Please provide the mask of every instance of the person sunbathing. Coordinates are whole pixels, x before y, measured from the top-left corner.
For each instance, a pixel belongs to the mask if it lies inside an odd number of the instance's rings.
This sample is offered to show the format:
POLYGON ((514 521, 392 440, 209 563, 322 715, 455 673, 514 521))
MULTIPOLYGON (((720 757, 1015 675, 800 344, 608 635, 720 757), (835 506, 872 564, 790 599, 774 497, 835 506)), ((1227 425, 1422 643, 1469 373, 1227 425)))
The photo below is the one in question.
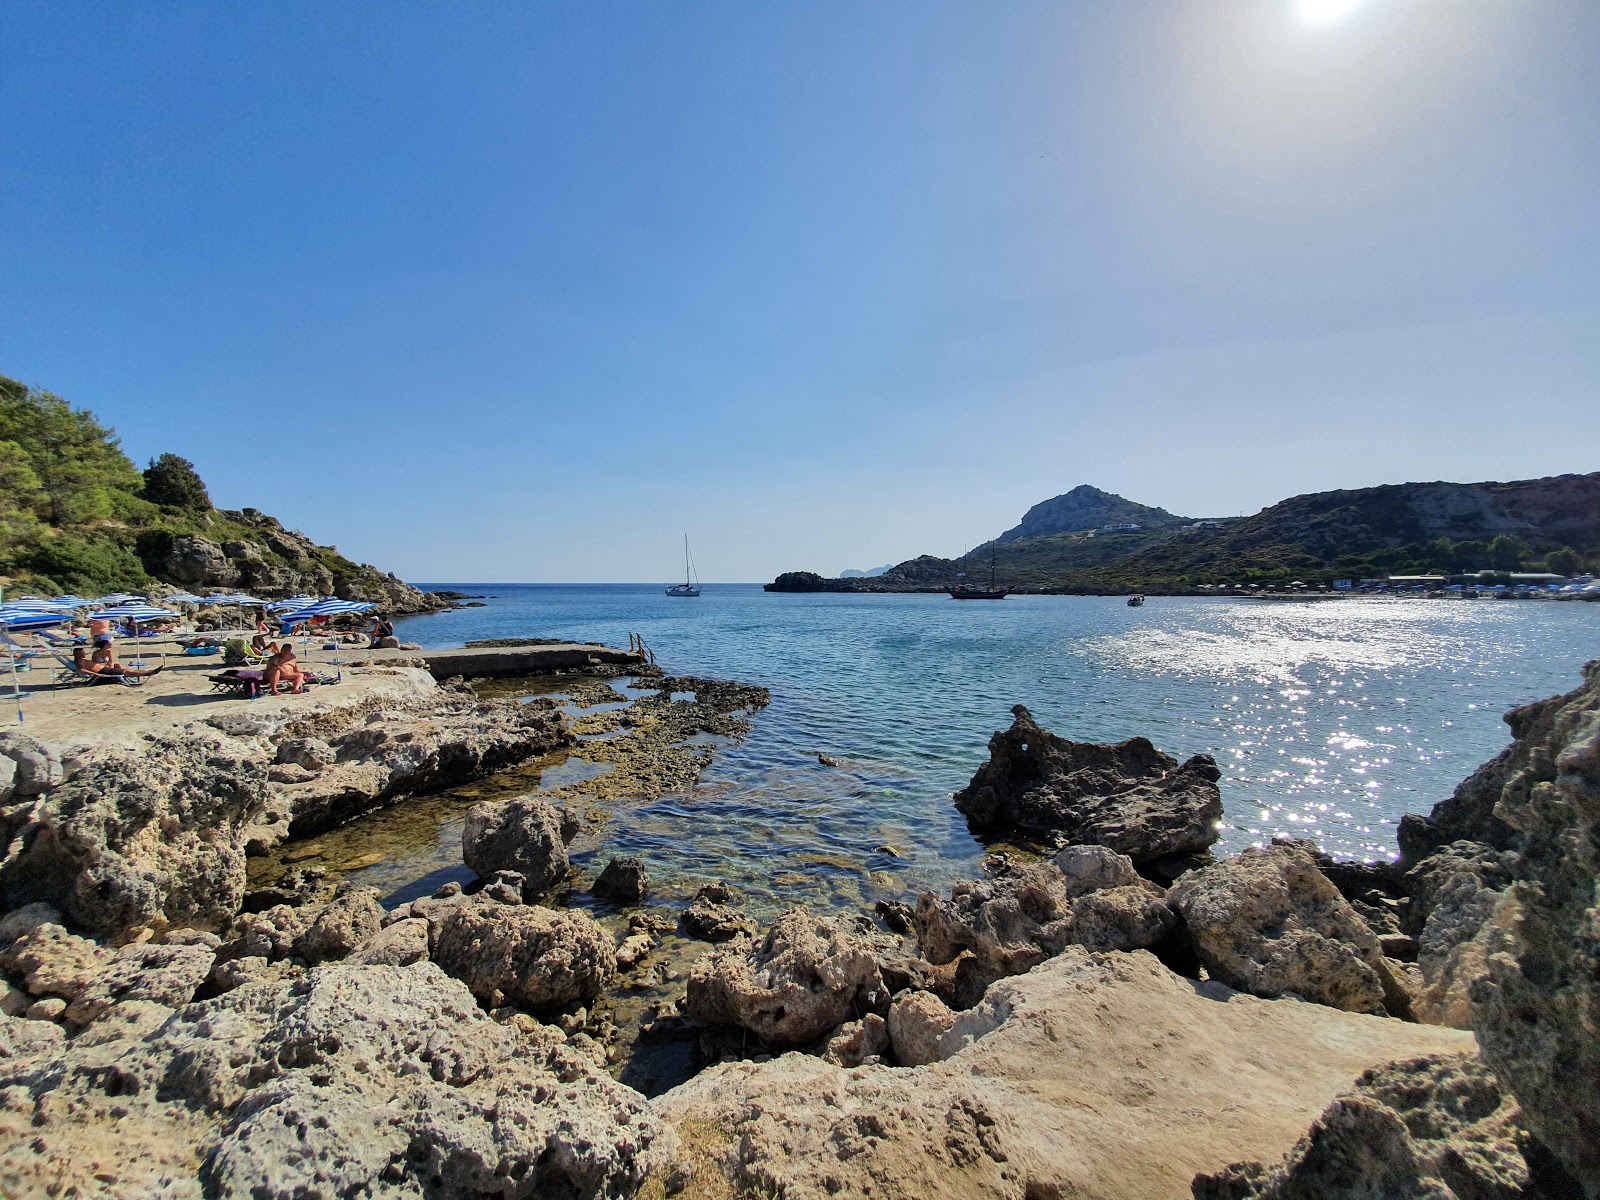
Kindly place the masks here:
POLYGON ((286 642, 279 647, 265 669, 263 683, 268 695, 278 694, 278 685, 280 681, 288 681, 291 685, 290 694, 299 694, 304 692, 305 676, 299 665, 292 645, 286 642))
POLYGON ((119 677, 142 678, 160 673, 163 667, 159 665, 149 670, 134 669, 114 661, 113 652, 109 646, 94 651, 92 655, 86 647, 80 646, 74 648, 74 668, 80 672, 104 678, 115 678, 119 677))
POLYGON ((270 654, 275 652, 275 645, 268 640, 272 634, 272 628, 263 615, 257 622, 256 632, 251 641, 251 650, 257 654, 270 654))

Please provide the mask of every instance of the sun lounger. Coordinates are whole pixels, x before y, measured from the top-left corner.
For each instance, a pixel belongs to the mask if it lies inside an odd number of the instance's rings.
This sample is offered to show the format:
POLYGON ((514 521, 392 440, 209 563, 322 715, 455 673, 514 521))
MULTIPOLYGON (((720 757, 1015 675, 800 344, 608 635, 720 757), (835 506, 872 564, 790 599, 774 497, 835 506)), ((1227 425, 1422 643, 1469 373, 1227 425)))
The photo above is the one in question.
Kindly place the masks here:
POLYGON ((118 683, 130 687, 142 686, 146 678, 132 676, 120 673, 100 672, 93 672, 82 670, 71 660, 56 654, 51 655, 62 668, 55 677, 55 684, 60 685, 73 686, 81 684, 95 684, 118 683))

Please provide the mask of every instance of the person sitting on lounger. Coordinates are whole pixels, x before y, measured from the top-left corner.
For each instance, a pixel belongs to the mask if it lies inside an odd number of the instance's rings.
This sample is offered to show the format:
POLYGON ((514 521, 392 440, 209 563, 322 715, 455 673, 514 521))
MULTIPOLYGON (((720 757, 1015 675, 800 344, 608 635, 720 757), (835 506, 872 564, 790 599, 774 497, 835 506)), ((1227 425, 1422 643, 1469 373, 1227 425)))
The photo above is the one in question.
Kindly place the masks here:
POLYGON ((268 640, 273 631, 264 614, 262 614, 256 623, 256 632, 251 641, 251 650, 257 654, 269 654, 275 652, 275 647, 268 640))
POLYGON ((90 635, 92 644, 97 655, 103 650, 109 655, 109 661, 115 662, 114 644, 109 621, 102 619, 96 619, 89 622, 90 635))
POLYGON ((85 646, 74 647, 74 668, 83 673, 106 678, 128 677, 141 678, 161 673, 162 665, 148 670, 140 670, 127 667, 114 661, 113 652, 109 645, 92 653, 85 646))
POLYGON ((286 641, 279 647, 265 669, 263 680, 268 695, 277 694, 279 681, 288 681, 291 685, 291 694, 304 693, 305 676, 299 665, 292 645, 286 641))

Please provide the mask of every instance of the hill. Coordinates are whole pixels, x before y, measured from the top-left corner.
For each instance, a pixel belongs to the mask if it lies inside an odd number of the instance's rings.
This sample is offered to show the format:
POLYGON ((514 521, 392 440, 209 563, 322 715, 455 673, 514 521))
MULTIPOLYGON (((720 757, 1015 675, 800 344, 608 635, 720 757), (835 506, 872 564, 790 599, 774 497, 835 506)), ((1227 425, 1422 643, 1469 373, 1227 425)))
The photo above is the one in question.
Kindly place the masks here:
POLYGON ((86 409, 75 409, 63 398, 0 375, 0 585, 9 591, 74 592, 91 596, 114 590, 145 592, 157 584, 180 588, 239 588, 273 597, 303 591, 377 603, 394 613, 433 611, 450 605, 372 566, 356 563, 255 509, 217 510, 192 464, 174 454, 163 454, 141 472, 122 450, 115 433, 86 409))
POLYGON ((1024 515, 1018 525, 1002 533, 992 544, 1007 544, 1021 540, 1089 530, 1110 526, 1134 524, 1144 529, 1170 527, 1181 523, 1190 525, 1194 519, 1179 517, 1163 509, 1144 505, 1085 484, 1033 506, 1024 515))
MULTIPOLYGON (((1104 521, 1089 530, 1012 537, 1028 520, 959 560, 919 556, 872 580, 818 580, 819 586, 771 586, 773 590, 841 590, 896 591, 943 590, 963 572, 983 574, 992 554, 1001 582, 1017 591, 1071 592, 1184 590, 1201 584, 1290 582, 1325 583, 1337 577, 1541 568, 1569 574, 1583 566, 1600 565, 1600 476, 1599 472, 1502 483, 1413 483, 1308 494, 1287 499, 1249 518, 1196 522, 1171 516, 1138 523, 1138 530, 1098 531, 1121 521, 1104 521)), ((1111 513, 1164 512, 1091 489, 1079 488, 1031 510, 1029 515, 1085 492, 1084 501, 1060 504, 1034 527, 1111 513)))

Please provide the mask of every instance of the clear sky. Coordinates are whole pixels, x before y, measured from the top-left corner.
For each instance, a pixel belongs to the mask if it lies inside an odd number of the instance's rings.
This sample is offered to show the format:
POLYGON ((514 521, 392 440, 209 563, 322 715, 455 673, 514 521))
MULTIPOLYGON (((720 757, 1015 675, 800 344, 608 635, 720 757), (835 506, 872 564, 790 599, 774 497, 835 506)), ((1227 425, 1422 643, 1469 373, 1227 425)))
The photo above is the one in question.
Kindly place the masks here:
POLYGON ((706 580, 763 580, 786 568, 836 571, 963 549, 1011 526, 1030 504, 1085 482, 1188 515, 1236 515, 1304 491, 1424 479, 1481 480, 1600 469, 1600 4, 1593 0, 1109 0, 988 3, 189 3, 0 3, 0 371, 52 389, 116 425, 137 461, 169 449, 194 460, 222 506, 256 505, 349 554, 422 580, 593 581, 670 579, 687 530, 706 580))

